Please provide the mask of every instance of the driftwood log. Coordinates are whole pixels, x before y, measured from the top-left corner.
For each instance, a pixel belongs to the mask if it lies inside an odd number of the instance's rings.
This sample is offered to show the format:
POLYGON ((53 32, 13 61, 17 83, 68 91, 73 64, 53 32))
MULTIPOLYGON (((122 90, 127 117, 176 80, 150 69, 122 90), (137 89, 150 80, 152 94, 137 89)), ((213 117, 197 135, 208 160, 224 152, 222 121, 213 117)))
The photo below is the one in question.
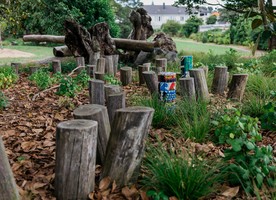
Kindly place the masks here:
MULTIPOLYGON (((64 46, 58 46, 53 48, 53 52, 54 56, 59 57, 63 57, 70 56, 74 55, 72 53, 66 45, 62 45, 64 46)), ((63 42, 64 44, 64 40, 63 38, 63 42)), ((25 37, 24 35, 23 39, 25 37)), ((60 37, 62 37, 61 35, 60 37)))
POLYGON ((227 72, 228 68, 224 66, 217 66, 216 68, 215 66, 214 76, 212 86, 212 93, 217 94, 223 95, 226 87, 227 87, 227 72))
POLYGON ((97 148, 97 163, 101 165, 103 164, 105 157, 107 145, 110 134, 111 129, 110 126, 109 118, 108 114, 107 109, 105 106, 94 104, 88 104, 86 105, 82 105, 73 111, 73 115, 75 119, 83 119, 92 120, 98 122, 98 127, 97 148))
POLYGON ((104 81, 100 80, 89 80, 89 94, 90 104, 94 104, 105 105, 104 94, 104 81))
POLYGON ((92 191, 94 191, 95 179, 96 150, 97 144, 98 124, 96 121, 88 120, 72 120, 68 121, 62 122, 57 125, 56 138, 56 156, 55 179, 55 190, 57 199, 87 199, 88 194, 92 191))
POLYGON ((189 70, 190 76, 194 78, 195 87, 195 91, 197 96, 197 99, 202 99, 200 100, 208 101, 210 100, 210 96, 209 95, 207 83, 204 71, 202 68, 195 68, 197 69, 193 69, 189 70))
POLYGON ((106 153, 106 158, 105 162, 103 166, 102 178, 109 176, 113 180, 115 180, 118 186, 123 186, 137 181, 139 168, 144 154, 145 143, 151 123, 154 111, 152 108, 144 107, 129 107, 127 108, 118 109, 115 113, 115 116, 112 125, 112 130, 110 136, 106 153))
POLYGON ((190 77, 185 77, 187 78, 180 78, 179 81, 180 89, 180 93, 182 97, 191 101, 197 100, 196 99, 195 89, 194 78, 190 77))
POLYGON ((158 94, 158 78, 155 72, 153 71, 146 71, 142 73, 145 80, 147 86, 149 90, 152 95, 154 94, 158 94))
POLYGON ((1 135, 0 137, 0 199, 3 200, 18 200, 20 199, 19 194, 17 188, 9 162, 8 158, 6 154, 2 139, 1 135))
POLYGON ((229 87, 228 98, 240 101, 244 98, 243 97, 246 85, 247 84, 248 74, 233 74, 231 82, 229 87))

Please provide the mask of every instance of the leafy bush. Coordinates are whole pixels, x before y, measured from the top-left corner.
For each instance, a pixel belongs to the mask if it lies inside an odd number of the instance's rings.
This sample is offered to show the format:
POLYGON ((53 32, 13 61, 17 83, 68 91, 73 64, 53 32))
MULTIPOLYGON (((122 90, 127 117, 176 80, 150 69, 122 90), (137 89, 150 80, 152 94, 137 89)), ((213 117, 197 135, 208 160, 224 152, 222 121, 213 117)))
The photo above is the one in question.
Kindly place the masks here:
POLYGON ((0 67, 0 89, 8 88, 9 87, 14 83, 17 81, 18 77, 18 75, 14 72, 13 68, 9 67, 0 67))
POLYGON ((227 52, 223 55, 223 59, 225 64, 228 68, 230 70, 234 68, 235 67, 235 63, 239 60, 240 56, 237 52, 237 51, 231 48, 230 49, 229 51, 225 51, 227 52))
POLYGON ((185 155, 188 153, 178 152, 168 152, 167 150, 163 149, 161 145, 155 147, 152 145, 148 145, 149 149, 147 151, 145 160, 143 161, 143 165, 145 168, 145 172, 142 178, 142 184, 151 191, 150 194, 162 194, 162 196, 174 196, 178 198, 183 200, 198 199, 203 196, 205 197, 209 195, 216 190, 216 184, 222 179, 223 175, 219 171, 221 167, 219 162, 212 160, 200 160, 193 156, 185 155))
POLYGON ((75 97, 76 95, 77 90, 78 92, 78 86, 74 80, 69 76, 66 76, 62 78, 60 82, 60 86, 57 92, 58 95, 66 96, 71 97, 75 97))
POLYGON ((250 93, 246 95, 246 98, 243 103, 241 107, 241 110, 243 114, 248 115, 252 117, 259 117, 264 114, 264 107, 267 101, 267 99, 265 99, 251 93, 250 93))
POLYGON ((46 71, 42 70, 39 70, 35 72, 29 77, 29 81, 30 80, 35 83, 37 87, 41 90, 43 90, 51 86, 52 84, 52 80, 50 76, 50 73, 46 71))
POLYGON ((217 16, 216 15, 212 15, 206 19, 206 24, 215 24, 217 21, 217 16))
POLYGON ((7 106, 8 104, 8 100, 2 91, 0 91, 0 110, 1 110, 7 106))
POLYGON ((264 114, 260 117, 261 125, 262 128, 265 129, 273 131, 276 131, 276 103, 274 102, 270 102, 264 106, 264 114))
POLYGON ((271 77, 264 76, 263 74, 257 74, 255 75, 251 75, 249 76, 246 88, 246 91, 252 93, 257 96, 263 99, 267 99, 271 97, 271 91, 274 91, 275 89, 275 78, 271 77))
POLYGON ((88 82, 90 79, 90 77, 88 76, 86 71, 85 70, 81 70, 81 71, 74 79, 74 80, 76 83, 77 84, 80 86, 80 90, 82 88, 87 88, 88 86, 88 82))
POLYGON ((163 32, 171 36, 175 36, 179 31, 181 28, 181 24, 176 21, 172 20, 168 20, 166 23, 162 24, 161 29, 163 32))
POLYGON ((185 36, 188 37, 193 33, 197 33, 198 32, 199 26, 203 24, 203 20, 195 16, 191 16, 182 27, 182 28, 181 32, 184 33, 185 36))
POLYGON ((108 84, 119 85, 123 84, 121 82, 121 81, 118 80, 118 79, 111 75, 106 75, 105 74, 104 79, 108 84))

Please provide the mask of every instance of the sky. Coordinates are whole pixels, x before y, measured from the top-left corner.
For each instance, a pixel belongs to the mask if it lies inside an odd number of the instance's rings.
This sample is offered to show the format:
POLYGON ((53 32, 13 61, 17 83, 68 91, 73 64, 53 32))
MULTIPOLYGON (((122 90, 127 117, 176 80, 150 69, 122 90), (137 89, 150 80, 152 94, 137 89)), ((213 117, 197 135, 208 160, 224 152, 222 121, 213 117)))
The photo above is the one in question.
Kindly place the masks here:
MULTIPOLYGON (((151 5, 152 3, 152 1, 153 1, 155 5, 162 5, 164 3, 168 5, 170 5, 174 3, 175 1, 176 0, 139 0, 145 5, 151 5)), ((217 0, 208 0, 208 2, 213 3, 217 3, 217 0)))

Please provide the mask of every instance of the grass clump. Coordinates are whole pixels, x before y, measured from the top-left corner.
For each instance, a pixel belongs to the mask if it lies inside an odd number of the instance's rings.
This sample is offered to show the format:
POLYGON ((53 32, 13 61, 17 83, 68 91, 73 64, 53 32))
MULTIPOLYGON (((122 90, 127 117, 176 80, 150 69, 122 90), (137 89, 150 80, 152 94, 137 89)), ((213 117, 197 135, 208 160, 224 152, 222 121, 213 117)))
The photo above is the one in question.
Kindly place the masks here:
POLYGON ((7 107, 8 103, 8 99, 7 98, 1 90, 0 93, 0 110, 5 109, 3 108, 7 107))
POLYGON ((195 155, 191 156, 183 154, 183 152, 176 153, 170 152, 164 149, 159 145, 158 147, 150 146, 147 152, 143 165, 145 168, 145 173, 142 179, 142 183, 150 192, 155 191, 156 194, 165 194, 162 196, 174 196, 179 199, 186 200, 198 199, 201 197, 205 197, 216 191, 216 187, 219 181, 222 180, 223 175, 219 171, 222 165, 212 160, 198 160, 195 155))
POLYGON ((38 70, 32 74, 29 78, 29 80, 30 80, 41 90, 43 90, 50 87, 52 84, 52 79, 49 72, 42 69, 41 69, 39 70, 38 70))

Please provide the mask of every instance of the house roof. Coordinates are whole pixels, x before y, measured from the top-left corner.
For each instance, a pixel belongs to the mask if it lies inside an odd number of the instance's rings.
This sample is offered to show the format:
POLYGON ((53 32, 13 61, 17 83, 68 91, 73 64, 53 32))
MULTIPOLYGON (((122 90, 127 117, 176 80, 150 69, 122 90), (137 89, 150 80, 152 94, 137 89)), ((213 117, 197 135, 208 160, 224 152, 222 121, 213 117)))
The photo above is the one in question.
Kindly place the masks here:
MULTIPOLYGON (((171 5, 167 5, 163 4, 164 5, 146 5, 142 6, 148 13, 149 14, 157 14, 161 15, 168 14, 178 14, 176 15, 183 14, 188 14, 186 7, 176 7, 171 5)), ((200 7, 199 9, 194 9, 193 12, 207 13, 208 11, 208 9, 204 7, 200 7)))

